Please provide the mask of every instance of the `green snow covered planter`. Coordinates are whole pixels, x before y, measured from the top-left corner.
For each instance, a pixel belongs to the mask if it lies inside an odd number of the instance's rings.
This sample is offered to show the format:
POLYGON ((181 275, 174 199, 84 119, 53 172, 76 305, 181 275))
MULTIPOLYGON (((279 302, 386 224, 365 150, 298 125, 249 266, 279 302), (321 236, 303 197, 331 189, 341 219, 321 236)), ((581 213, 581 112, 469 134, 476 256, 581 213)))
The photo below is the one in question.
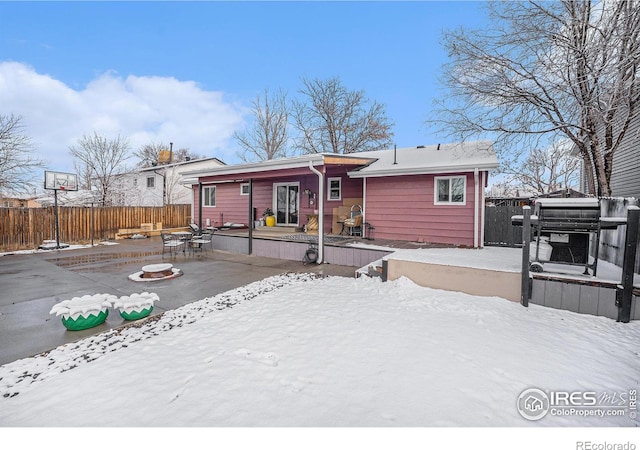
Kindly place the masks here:
POLYGON ((117 297, 110 294, 97 294, 93 295, 85 295, 81 297, 75 297, 70 300, 66 300, 54 305, 49 314, 56 314, 56 316, 62 316, 62 322, 67 329, 73 331, 83 330, 97 326, 105 322, 108 315, 108 309, 117 297))
POLYGON ((139 294, 135 293, 128 296, 121 297, 113 302, 114 308, 119 308, 121 317, 127 320, 138 320, 147 316, 153 311, 153 303, 159 300, 158 295, 154 293, 144 292, 139 294))
POLYGON ((120 311, 120 316, 126 320, 132 321, 137 320, 146 317, 152 312, 153 308, 152 306, 147 309, 144 309, 139 312, 135 311, 128 313, 125 311, 120 311))
POLYGON ((104 323, 109 313, 110 312, 106 309, 98 313, 98 315, 90 314, 86 317, 80 314, 76 319, 69 317, 68 318, 62 317, 62 322, 67 329, 71 331, 75 331, 87 329, 92 328, 101 324, 104 323))

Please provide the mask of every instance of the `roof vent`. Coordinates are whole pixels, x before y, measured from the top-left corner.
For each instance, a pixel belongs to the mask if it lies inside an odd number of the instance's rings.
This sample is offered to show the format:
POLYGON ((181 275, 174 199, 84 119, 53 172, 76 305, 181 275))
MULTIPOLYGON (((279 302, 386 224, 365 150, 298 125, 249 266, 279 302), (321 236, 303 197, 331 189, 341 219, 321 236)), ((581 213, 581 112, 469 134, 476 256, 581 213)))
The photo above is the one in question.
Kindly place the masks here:
POLYGON ((442 144, 438 143, 437 148, 437 150, 440 150, 440 145, 442 144))
POLYGON ((425 148, 425 146, 424 145, 420 145, 416 147, 419 149, 425 148))

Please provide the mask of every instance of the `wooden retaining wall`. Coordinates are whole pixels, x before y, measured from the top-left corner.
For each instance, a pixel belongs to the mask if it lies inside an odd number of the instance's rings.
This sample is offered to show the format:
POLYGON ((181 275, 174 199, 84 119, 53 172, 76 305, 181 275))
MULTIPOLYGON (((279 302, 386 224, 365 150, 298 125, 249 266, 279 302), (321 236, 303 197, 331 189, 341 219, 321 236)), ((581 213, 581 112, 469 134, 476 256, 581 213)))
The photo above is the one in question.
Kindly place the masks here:
MULTIPOLYGON (((568 278, 560 278, 545 274, 533 274, 530 303, 580 313, 607 317, 614 320, 618 319, 618 308, 615 303, 617 283, 599 281, 575 280, 568 278)), ((640 320, 640 307, 638 300, 640 293, 635 288, 632 302, 631 315, 631 320, 640 320)))
MULTIPOLYGON (((89 242, 92 236, 96 240, 114 239, 119 229, 130 228, 139 228, 142 223, 162 223, 164 228, 183 227, 189 225, 191 212, 190 205, 169 205, 162 207, 59 207, 60 241, 71 244, 89 242)), ((53 207, 45 208, 0 208, 0 252, 37 248, 46 240, 55 240, 55 216, 53 207)))

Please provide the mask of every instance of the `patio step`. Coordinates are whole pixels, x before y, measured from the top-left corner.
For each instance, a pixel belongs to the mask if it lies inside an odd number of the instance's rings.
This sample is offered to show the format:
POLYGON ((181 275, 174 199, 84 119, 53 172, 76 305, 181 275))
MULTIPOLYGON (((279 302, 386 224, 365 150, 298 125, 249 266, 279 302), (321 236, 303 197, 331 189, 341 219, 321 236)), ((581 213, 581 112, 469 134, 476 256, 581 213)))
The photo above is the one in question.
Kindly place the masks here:
POLYGON ((364 267, 356 272, 356 277, 366 276, 372 278, 382 278, 382 264, 380 261, 376 261, 364 267))

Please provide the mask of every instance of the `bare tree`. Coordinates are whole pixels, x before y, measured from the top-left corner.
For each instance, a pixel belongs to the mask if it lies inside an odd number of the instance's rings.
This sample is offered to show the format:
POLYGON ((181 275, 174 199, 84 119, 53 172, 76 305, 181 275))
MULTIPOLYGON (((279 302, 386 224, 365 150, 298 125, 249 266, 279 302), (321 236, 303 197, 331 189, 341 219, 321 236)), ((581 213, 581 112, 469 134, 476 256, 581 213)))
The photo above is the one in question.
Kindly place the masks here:
POLYGON ((566 141, 556 142, 550 147, 543 149, 533 149, 516 167, 509 167, 505 172, 507 182, 520 191, 537 194, 544 194, 568 188, 576 188, 579 182, 580 159, 572 154, 571 142, 566 141))
POLYGON ((164 204, 185 204, 190 203, 190 197, 189 192, 185 192, 180 182, 182 178, 181 174, 174 168, 165 168, 163 172, 164 194, 164 204))
POLYGON ((238 142, 243 150, 239 155, 243 161, 261 161, 287 157, 287 151, 289 108, 287 104, 287 95, 282 89, 271 94, 267 88, 262 95, 257 95, 252 104, 253 122, 247 130, 234 133, 234 137, 238 142))
POLYGON ((92 168, 83 162, 76 160, 74 163, 74 169, 78 177, 78 188, 81 190, 91 190, 93 183, 93 173, 92 168))
POLYGON ((512 150, 545 146, 561 137, 569 138, 583 159, 590 192, 600 196, 610 195, 610 181, 613 157, 638 110, 640 87, 638 72, 640 65, 640 0, 618 1, 562 0, 555 2, 488 2, 491 22, 485 30, 453 30, 445 34, 444 44, 449 52, 451 61, 444 69, 444 83, 449 89, 447 100, 438 102, 439 116, 432 120, 461 139, 485 133, 493 133, 496 137, 496 146, 502 148, 502 162, 507 165, 518 159, 519 154, 512 150))
POLYGON ((158 166, 164 164, 181 162, 193 159, 199 159, 205 157, 192 152, 187 148, 183 148, 173 151, 172 148, 172 144, 166 145, 162 142, 156 143, 145 144, 132 154, 139 159, 138 167, 143 168, 158 166), (171 151, 171 160, 161 160, 162 151, 171 151))
POLYGON ((33 172, 35 169, 43 167, 43 162, 39 159, 33 156, 33 146, 29 137, 23 133, 23 127, 21 124, 21 117, 13 115, 8 116, 4 115, 0 115, 0 193, 8 194, 11 193, 24 193, 33 190, 35 181, 33 172))
POLYGON ((369 101, 366 97, 364 91, 348 91, 337 77, 325 80, 302 78, 303 87, 298 91, 302 96, 302 100, 293 100, 293 115, 295 126, 301 134, 296 145, 305 153, 351 153, 370 150, 377 150, 391 146, 393 133, 391 129, 392 123, 387 119, 384 105, 369 101))
POLYGON ((124 163, 129 157, 129 146, 128 139, 119 135, 111 140, 94 132, 93 135, 85 135, 79 139, 77 145, 69 147, 70 154, 91 171, 93 184, 99 189, 100 195, 100 204, 103 206, 108 206, 117 200, 110 198, 111 189, 118 180, 117 174, 122 168, 124 163))
POLYGON ((193 160, 206 158, 207 156, 196 153, 192 151, 188 148, 180 148, 173 152, 173 162, 183 162, 193 160))

